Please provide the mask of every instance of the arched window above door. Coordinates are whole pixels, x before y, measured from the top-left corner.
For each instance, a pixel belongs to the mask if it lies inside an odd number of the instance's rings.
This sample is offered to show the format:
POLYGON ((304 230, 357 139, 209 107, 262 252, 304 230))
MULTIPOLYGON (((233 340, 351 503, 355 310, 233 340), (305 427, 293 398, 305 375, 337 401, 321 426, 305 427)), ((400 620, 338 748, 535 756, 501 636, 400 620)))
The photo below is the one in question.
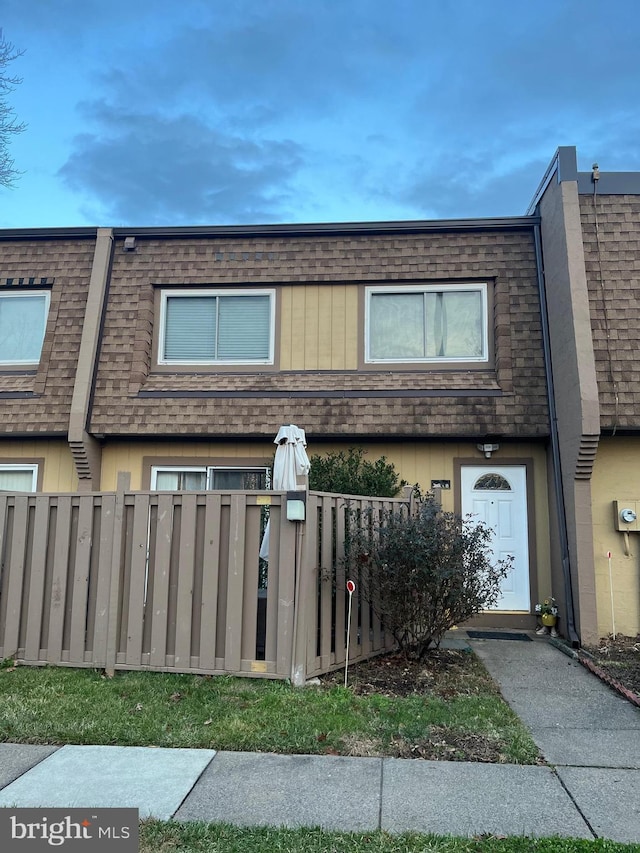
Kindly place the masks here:
POLYGON ((473 490, 492 490, 511 491, 512 487, 511 486, 504 476, 498 473, 485 473, 478 478, 473 486, 473 490))

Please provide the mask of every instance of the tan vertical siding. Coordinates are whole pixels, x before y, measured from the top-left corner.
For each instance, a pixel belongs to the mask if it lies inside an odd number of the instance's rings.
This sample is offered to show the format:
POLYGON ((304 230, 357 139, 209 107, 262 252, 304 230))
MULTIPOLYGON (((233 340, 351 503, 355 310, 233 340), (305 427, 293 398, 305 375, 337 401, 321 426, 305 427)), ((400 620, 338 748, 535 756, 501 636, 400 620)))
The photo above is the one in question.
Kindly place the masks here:
POLYGON ((616 632, 634 636, 640 632, 640 533, 629 533, 630 555, 625 554, 624 534, 615 529, 613 501, 640 500, 640 442, 637 438, 616 436, 615 438, 601 438, 592 479, 592 506, 595 579, 599 636, 604 636, 611 632, 613 627, 611 608, 611 585, 609 579, 608 551, 612 552, 612 567, 613 597, 616 632))
POLYGON ((282 288, 281 303, 281 324, 280 365, 283 370, 352 370, 358 367, 358 329, 358 289, 356 285, 328 284, 324 285, 308 285, 282 288))
POLYGON ((305 369, 318 369, 319 365, 319 328, 320 320, 319 287, 315 285, 306 285, 304 289, 305 302, 304 307, 304 329, 303 352, 303 363, 301 366, 305 369))
POLYGON ((295 288, 292 295, 292 312, 291 317, 292 323, 290 333, 291 363, 292 369, 304 369, 304 352, 306 333, 306 288, 295 288))
POLYGON ((143 457, 167 458, 174 457, 202 458, 203 465, 212 459, 225 458, 232 466, 234 458, 255 458, 257 466, 271 459, 275 451, 275 445, 270 441, 250 443, 184 441, 183 443, 143 442, 118 442, 106 445, 103 450, 101 490, 111 490, 116 488, 118 471, 126 471, 131 473, 131 489, 138 490, 143 487, 143 457))
POLYGON ((330 363, 330 369, 339 369, 340 365, 349 363, 349 357, 347 343, 346 290, 344 286, 331 288, 331 324, 327 335, 331 352, 330 363))
POLYGON ((345 361, 344 365, 345 369, 354 369, 357 365, 359 360, 358 311, 358 289, 355 287, 345 287, 345 308, 344 312, 345 332, 345 361))
POLYGON ((9 461, 18 463, 23 460, 44 459, 43 470, 38 474, 42 476, 42 490, 53 492, 76 492, 78 487, 78 480, 72 456, 67 442, 62 440, 2 440, 0 444, 0 458, 4 461, 9 461))
POLYGON ((291 340, 293 289, 289 287, 283 287, 281 291, 280 302, 280 342, 279 340, 280 354, 279 362, 281 370, 291 370, 291 340))

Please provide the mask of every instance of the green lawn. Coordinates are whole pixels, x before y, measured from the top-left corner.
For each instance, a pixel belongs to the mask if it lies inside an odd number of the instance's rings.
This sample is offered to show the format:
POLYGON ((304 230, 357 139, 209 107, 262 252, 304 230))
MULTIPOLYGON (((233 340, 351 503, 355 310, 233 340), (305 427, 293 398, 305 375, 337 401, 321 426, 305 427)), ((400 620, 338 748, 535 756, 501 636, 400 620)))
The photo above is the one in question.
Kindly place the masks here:
POLYGON ((499 695, 498 690, 474 655, 459 656, 455 668, 441 672, 429 688, 405 697, 373 692, 363 694, 335 683, 298 689, 280 681, 140 672, 119 672, 111 679, 94 670, 6 665, 0 669, 0 742, 143 745, 307 754, 392 755, 530 763, 539 761, 537 748, 524 727, 499 695))
POLYGON ((510 838, 504 839, 490 837, 477 839, 447 838, 429 835, 409 834, 394 836, 383 832, 361 833, 336 833, 313 829, 240 828, 226 825, 196 823, 158 822, 149 821, 141 824, 140 853, 243 853, 637 853, 639 846, 616 843, 604 840, 590 841, 557 838, 547 839, 510 838))

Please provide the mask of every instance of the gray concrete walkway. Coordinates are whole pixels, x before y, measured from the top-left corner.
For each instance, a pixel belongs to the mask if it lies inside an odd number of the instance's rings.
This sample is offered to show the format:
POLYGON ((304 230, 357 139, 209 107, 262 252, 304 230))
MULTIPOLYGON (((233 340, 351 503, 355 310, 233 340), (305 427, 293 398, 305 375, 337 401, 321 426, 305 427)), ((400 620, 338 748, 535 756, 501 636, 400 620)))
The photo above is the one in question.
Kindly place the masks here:
POLYGON ((555 770, 555 775, 596 836, 627 842, 640 842, 640 710, 605 685, 576 661, 545 641, 537 639, 532 643, 514 641, 480 640, 469 642, 500 686, 504 697, 529 729, 542 754, 555 770))
POLYGON ((369 831, 379 828, 392 832, 417 831, 469 836, 484 833, 507 835, 555 835, 584 838, 604 837, 614 840, 640 843, 640 711, 611 691, 596 678, 545 641, 475 640, 469 641, 499 683, 506 698, 528 726, 551 767, 322 756, 296 756, 192 750, 97 746, 49 747, 0 743, 0 806, 137 807, 142 817, 183 820, 226 821, 242 825, 320 826, 327 829, 369 831))

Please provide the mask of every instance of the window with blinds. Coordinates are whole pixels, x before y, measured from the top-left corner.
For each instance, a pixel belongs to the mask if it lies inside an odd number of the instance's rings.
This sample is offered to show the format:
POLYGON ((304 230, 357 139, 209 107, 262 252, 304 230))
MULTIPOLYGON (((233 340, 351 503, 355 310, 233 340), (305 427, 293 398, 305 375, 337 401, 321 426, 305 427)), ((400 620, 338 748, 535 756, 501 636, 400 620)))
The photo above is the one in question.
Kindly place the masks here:
POLYGON ((0 363, 12 365, 35 364, 39 362, 44 338, 50 298, 49 291, 23 291, 0 292, 0 363))
POLYGON ((482 362, 488 359, 487 298, 486 283, 465 285, 442 285, 436 286, 418 285, 399 288, 373 287, 367 289, 365 319, 366 325, 365 344, 366 348, 365 361, 370 363, 383 362, 482 362))
POLYGON ((254 291, 168 290, 162 292, 159 345, 159 364, 268 364, 273 363, 275 298, 274 291, 254 291))

